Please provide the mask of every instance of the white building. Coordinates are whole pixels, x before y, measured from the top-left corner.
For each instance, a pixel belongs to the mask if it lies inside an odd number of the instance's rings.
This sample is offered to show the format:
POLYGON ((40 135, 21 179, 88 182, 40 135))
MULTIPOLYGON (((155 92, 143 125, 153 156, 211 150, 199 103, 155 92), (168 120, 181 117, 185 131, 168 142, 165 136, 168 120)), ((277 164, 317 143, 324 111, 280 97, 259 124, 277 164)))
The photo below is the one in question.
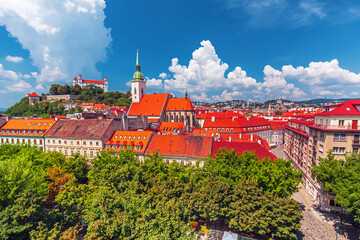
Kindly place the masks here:
POLYGON ((108 92, 108 81, 106 76, 104 79, 104 81, 96 80, 88 80, 82 79, 82 77, 80 73, 77 79, 76 76, 73 80, 73 86, 78 85, 81 87, 83 87, 91 85, 93 85, 101 88, 105 91, 103 92, 108 92))

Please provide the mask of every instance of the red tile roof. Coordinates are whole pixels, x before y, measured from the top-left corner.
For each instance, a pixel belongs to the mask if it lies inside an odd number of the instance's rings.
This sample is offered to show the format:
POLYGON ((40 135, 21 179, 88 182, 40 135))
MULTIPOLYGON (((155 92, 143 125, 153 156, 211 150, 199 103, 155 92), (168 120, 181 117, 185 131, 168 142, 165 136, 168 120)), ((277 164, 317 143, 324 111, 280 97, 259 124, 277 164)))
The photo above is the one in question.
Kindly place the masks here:
POLYGON ((271 129, 269 121, 263 118, 249 118, 249 121, 245 118, 227 119, 228 118, 217 119, 213 122, 211 118, 206 118, 203 127, 206 128, 220 128, 221 133, 222 131, 223 133, 222 128, 226 129, 230 129, 229 132, 231 132, 231 128, 234 128, 234 132, 238 132, 239 133, 244 132, 244 133, 248 132, 252 132, 269 130, 271 129))
POLYGON ((105 150, 110 151, 120 151, 125 150, 128 146, 132 148, 134 152, 140 153, 144 153, 145 150, 152 136, 153 132, 151 131, 115 131, 111 138, 108 142, 104 143, 110 147, 108 149, 106 146, 105 150), (136 147, 133 146, 139 146, 140 148, 138 151, 136 147), (116 146, 115 148, 113 147, 116 146))
POLYGON ((146 116, 160 116, 165 108, 165 105, 169 96, 170 95, 166 93, 164 94, 156 94, 144 95, 140 101, 139 103, 132 103, 128 113, 129 116, 137 116, 141 115, 146 116))
POLYGON ((53 127, 56 122, 55 120, 51 119, 10 119, 6 124, 1 127, 1 130, 5 130, 5 132, 4 133, 0 132, 0 135, 23 136, 43 136, 46 132, 47 131, 53 127), (6 130, 10 130, 8 134, 6 130), (11 130, 14 130, 15 130, 13 134, 11 130), (41 135, 40 131, 43 131, 41 135), (37 131, 35 135, 35 130, 37 131), (24 131, 25 129, 25 133, 24 135, 24 131))
POLYGON ((253 142, 258 143, 268 150, 272 150, 271 149, 267 141, 264 139, 255 134, 220 134, 220 141, 233 142, 253 142))
POLYGON ((96 84, 105 84, 105 81, 91 80, 83 80, 81 81, 85 83, 96 84))
POLYGON ((168 156, 180 156, 184 157, 205 158, 210 156, 212 147, 213 138, 209 137, 205 137, 186 135, 154 135, 152 138, 146 151, 147 154, 151 154, 157 151, 159 155, 168 156))
POLYGON ((45 137, 63 137, 84 138, 97 139, 102 138, 114 120, 112 119, 81 119, 77 120, 71 119, 61 119, 46 133, 45 137))
POLYGON ((185 126, 184 122, 162 122, 160 126, 160 131, 161 133, 170 134, 168 135, 174 134, 174 132, 178 134, 183 132, 185 128, 185 126))
POLYGON ((194 111, 194 108, 190 99, 191 98, 170 98, 168 101, 166 108, 167 111, 181 110, 186 111, 194 111))
POLYGON ((287 121, 281 121, 269 120, 269 122, 271 126, 272 129, 275 130, 280 130, 285 129, 286 124, 287 126, 287 121))
POLYGON ((6 122, 6 120, 2 118, 0 118, 0 127, 4 125, 6 122))
POLYGON ((216 141, 213 143, 212 152, 212 156, 216 155, 219 149, 224 148, 228 150, 234 149, 236 153, 241 154, 242 154, 246 151, 248 152, 252 152, 258 157, 258 161, 264 158, 270 158, 273 162, 273 160, 277 159, 277 157, 266 149, 261 145, 257 143, 241 142, 242 143, 236 142, 230 142, 216 141))
POLYGON ((195 128, 191 130, 193 131, 192 132, 194 136, 200 136, 215 137, 217 132, 216 129, 207 129, 207 130, 203 128, 195 128))
POLYGON ((325 106, 326 109, 330 109, 326 111, 318 114, 315 115, 321 116, 325 116, 338 115, 342 116, 347 115, 356 115, 360 116, 360 100, 350 100, 343 103, 337 105, 329 106, 325 106), (331 107, 335 107, 335 109, 330 110, 331 107))
POLYGON ((30 97, 39 97, 39 95, 34 92, 30 94, 26 94, 30 97))
POLYGON ((231 112, 212 112, 202 113, 197 115, 197 118, 201 119, 208 118, 215 117, 215 119, 226 118, 232 119, 233 117, 244 118, 246 117, 240 113, 236 113, 238 112, 229 111, 231 112))

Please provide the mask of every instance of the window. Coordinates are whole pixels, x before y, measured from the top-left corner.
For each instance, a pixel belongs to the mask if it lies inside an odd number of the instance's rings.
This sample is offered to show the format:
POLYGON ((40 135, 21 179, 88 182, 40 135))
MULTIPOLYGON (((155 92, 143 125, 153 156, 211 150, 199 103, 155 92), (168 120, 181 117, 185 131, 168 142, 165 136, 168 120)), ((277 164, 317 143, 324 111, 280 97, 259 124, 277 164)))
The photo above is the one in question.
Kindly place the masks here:
POLYGON ((321 143, 319 146, 319 151, 323 153, 323 145, 321 143))
POLYGON ((50 140, 47 140, 48 143, 50 143, 50 140))
POLYGON ((61 140, 58 140, 58 143, 61 144, 61 140))
POLYGON ((144 141, 146 138, 146 136, 144 136, 143 139, 144 141))
POLYGON ((320 138, 323 139, 325 138, 325 136, 324 132, 320 132, 320 138))
POLYGON ((129 145, 128 144, 127 149, 132 149, 132 147, 133 146, 129 145))
POLYGON ((87 156, 87 152, 85 151, 83 151, 83 155, 86 156, 87 156))
POLYGON ((334 134, 334 141, 346 141, 346 134, 334 134))
POLYGON ((90 157, 93 157, 93 151, 90 151, 90 157))
POLYGON ((64 144, 67 144, 67 142, 68 141, 64 140, 64 144))
POLYGON ((114 139, 117 139, 118 136, 116 135, 114 139))
POLYGON ((64 150, 64 154, 67 155, 68 155, 68 150, 64 150))
POLYGON ((136 136, 134 136, 133 139, 134 141, 136 138, 136 136))
POLYGON ((86 145, 86 141, 83 141, 83 145, 86 145))
POLYGON ((34 130, 34 135, 38 134, 37 133, 37 130, 34 130))
POLYGON ((89 143, 92 147, 93 143, 91 140, 89 143))
POLYGON ((127 137, 128 136, 124 136, 124 141, 127 137))
POLYGON ((23 136, 26 132, 25 129, 24 131, 23 129, 23 136))
POLYGON ((40 138, 39 142, 40 140, 40 144, 42 144, 42 140, 40 138))
POLYGON ((137 144, 136 149, 138 152, 141 148, 141 146, 139 145, 138 146, 137 144))
POLYGON ((73 150, 70 151, 72 156, 74 154, 74 150, 73 150))
POLYGON ((115 144, 113 145, 112 146, 113 149, 117 149, 117 147, 115 144))
POLYGON ((80 145, 80 141, 77 141, 76 144, 79 145, 80 145))
POLYGON ((53 144, 55 144, 55 140, 53 140, 53 144))
POLYGON ((70 141, 70 145, 73 145, 73 141, 70 141))
POLYGON ((96 146, 99 146, 99 142, 96 142, 96 146))
POLYGON ((320 125, 323 125, 323 119, 320 119, 320 125))
POLYGON ((141 136, 137 136, 139 137, 136 139, 140 140, 141 136))
POLYGON ((336 154, 344 154, 345 152, 345 148, 341 147, 333 147, 333 153, 336 154))
POLYGON ((339 120, 339 126, 344 126, 344 120, 339 120))

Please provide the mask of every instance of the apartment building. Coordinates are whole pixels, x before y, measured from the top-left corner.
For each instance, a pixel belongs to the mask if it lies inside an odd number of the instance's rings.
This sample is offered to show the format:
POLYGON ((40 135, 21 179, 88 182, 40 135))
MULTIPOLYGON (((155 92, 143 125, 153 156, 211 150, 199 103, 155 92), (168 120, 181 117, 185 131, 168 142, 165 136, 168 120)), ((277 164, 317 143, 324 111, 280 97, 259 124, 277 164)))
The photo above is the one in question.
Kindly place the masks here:
POLYGON ((298 169, 302 171, 304 185, 306 189, 318 203, 321 209, 339 211, 334 202, 335 195, 323 191, 312 176, 311 171, 312 165, 319 165, 319 158, 326 158, 329 151, 333 153, 336 159, 344 159, 347 153, 358 153, 360 146, 360 129, 359 125, 360 119, 360 100, 351 100, 337 105, 325 106, 325 111, 321 113, 317 114, 313 117, 303 117, 290 120, 285 130, 285 145, 284 150, 288 158, 294 159, 294 166, 298 169))
POLYGON ((11 119, 3 125, 0 129, 0 144, 6 143, 17 144, 29 144, 40 147, 42 149, 44 149, 44 136, 47 132, 57 122, 52 119, 11 119))
POLYGON ((101 151, 104 149, 105 144, 111 137, 116 130, 123 130, 123 121, 120 119, 65 119, 67 120, 60 119, 45 135, 45 149, 47 152, 54 151, 60 152, 68 156, 77 153, 85 157, 92 158, 96 156, 101 151))

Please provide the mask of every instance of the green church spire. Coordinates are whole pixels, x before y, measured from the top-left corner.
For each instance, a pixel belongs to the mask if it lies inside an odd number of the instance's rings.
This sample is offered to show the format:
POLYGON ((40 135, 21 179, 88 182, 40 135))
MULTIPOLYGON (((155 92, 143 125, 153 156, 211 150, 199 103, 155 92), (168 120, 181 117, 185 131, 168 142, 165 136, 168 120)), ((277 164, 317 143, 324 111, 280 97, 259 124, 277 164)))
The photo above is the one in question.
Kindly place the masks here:
POLYGON ((145 81, 144 78, 144 77, 141 71, 140 59, 139 54, 139 50, 137 50, 136 65, 136 71, 133 76, 133 80, 131 81, 145 81))

